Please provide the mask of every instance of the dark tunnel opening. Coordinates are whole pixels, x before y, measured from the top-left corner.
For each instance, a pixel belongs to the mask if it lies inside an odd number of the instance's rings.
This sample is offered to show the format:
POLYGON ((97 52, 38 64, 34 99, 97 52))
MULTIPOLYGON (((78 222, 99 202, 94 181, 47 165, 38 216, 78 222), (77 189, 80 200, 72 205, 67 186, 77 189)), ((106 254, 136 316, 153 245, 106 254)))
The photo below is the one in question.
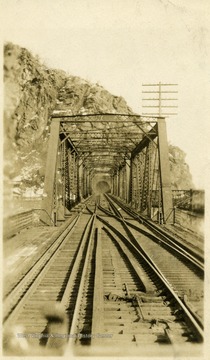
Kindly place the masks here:
POLYGON ((95 186, 95 192, 98 193, 107 193, 111 192, 111 190, 110 186, 107 181, 99 181, 95 186))

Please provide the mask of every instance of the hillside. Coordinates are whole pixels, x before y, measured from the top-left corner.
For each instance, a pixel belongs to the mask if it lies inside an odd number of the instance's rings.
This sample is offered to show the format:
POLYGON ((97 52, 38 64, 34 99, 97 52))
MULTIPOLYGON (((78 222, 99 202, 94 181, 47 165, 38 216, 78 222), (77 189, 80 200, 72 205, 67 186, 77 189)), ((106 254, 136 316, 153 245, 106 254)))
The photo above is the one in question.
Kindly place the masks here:
MULTIPOLYGON (((32 189, 36 192, 43 188, 44 174, 47 146, 49 135, 49 127, 50 115, 54 109, 60 109, 71 108, 73 114, 82 113, 107 112, 132 113, 132 111, 122 97, 115 96, 111 94, 100 85, 91 83, 78 77, 70 75, 61 70, 50 69, 39 60, 37 56, 33 56, 27 49, 18 46, 11 43, 6 43, 4 49, 4 149, 5 171, 5 193, 10 183, 16 181, 19 185, 18 192, 24 192, 28 189, 32 189)), ((174 189, 188 189, 193 187, 192 180, 188 165, 185 162, 185 155, 183 151, 177 147, 170 145, 170 159, 172 175, 172 184, 174 189)))

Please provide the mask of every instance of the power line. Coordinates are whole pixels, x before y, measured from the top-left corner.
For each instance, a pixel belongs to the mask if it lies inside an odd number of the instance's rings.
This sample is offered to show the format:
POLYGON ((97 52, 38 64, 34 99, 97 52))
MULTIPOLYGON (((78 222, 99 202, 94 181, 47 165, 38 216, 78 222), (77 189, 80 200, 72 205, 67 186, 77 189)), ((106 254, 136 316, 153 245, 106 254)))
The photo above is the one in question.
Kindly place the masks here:
POLYGON ((155 115, 160 117, 163 116, 173 115, 177 115, 177 113, 175 112, 163 112, 165 111, 174 109, 178 108, 178 106, 176 102, 174 102, 179 100, 173 96, 174 97, 172 97, 161 96, 164 94, 177 94, 178 92, 175 88, 179 85, 177 84, 170 84, 164 83, 158 82, 160 83, 152 84, 142 84, 143 89, 147 90, 143 90, 141 94, 158 94, 158 96, 154 97, 154 95, 151 97, 142 98, 142 108, 147 108, 154 109, 154 112, 150 112, 149 109, 147 112, 143 112, 142 115, 155 115), (172 90, 168 90, 167 87, 173 87, 172 90), (151 86, 152 88, 153 89, 149 90, 151 86))

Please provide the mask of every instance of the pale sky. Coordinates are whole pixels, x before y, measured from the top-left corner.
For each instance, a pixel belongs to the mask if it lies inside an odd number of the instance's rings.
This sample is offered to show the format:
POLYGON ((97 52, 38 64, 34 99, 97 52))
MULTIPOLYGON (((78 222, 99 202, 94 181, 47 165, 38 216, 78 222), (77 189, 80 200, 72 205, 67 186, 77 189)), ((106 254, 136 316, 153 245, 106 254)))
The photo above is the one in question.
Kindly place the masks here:
POLYGON ((178 146, 187 153, 187 162, 190 166, 196 188, 205 188, 207 180, 205 175, 210 167, 209 134, 208 118, 207 113, 209 109, 209 60, 210 0, 204 0, 29 0, 0 0, 1 8, 1 22, 3 26, 3 41, 10 41, 26 48, 43 60, 47 66, 62 69, 73 75, 79 76, 94 83, 98 82, 114 95, 123 96, 131 108, 138 113, 142 114, 142 83, 152 83, 161 82, 178 84, 178 115, 167 119, 168 138, 171 143, 178 146))

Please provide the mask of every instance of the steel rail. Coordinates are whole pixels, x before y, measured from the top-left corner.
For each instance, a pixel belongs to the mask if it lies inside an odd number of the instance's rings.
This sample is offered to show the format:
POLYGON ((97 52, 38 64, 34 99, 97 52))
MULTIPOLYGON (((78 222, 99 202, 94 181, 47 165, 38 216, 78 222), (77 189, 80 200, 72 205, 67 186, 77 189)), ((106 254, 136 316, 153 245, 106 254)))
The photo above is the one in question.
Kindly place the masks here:
POLYGON ((189 263, 194 265, 201 273, 203 276, 204 269, 203 264, 197 259, 187 251, 181 246, 175 243, 171 242, 173 240, 169 239, 160 232, 159 234, 154 236, 153 234, 147 232, 135 225, 126 220, 126 224, 133 228, 133 229, 138 231, 145 235, 150 237, 151 238, 155 241, 161 242, 163 244, 169 249, 172 251, 176 251, 177 253, 178 254, 189 262, 189 263))
MULTIPOLYGON (((93 214, 86 225, 85 230, 82 236, 82 240, 81 240, 79 249, 76 255, 73 266, 63 294, 60 303, 65 310, 68 315, 68 331, 66 335, 66 340, 72 341, 71 332, 72 327, 72 323, 74 320, 74 316, 71 317, 70 314, 73 310, 75 313, 75 308, 77 307, 79 290, 74 301, 75 293, 75 285, 80 289, 82 285, 82 278, 80 278, 80 283, 78 283, 77 276, 82 266, 84 272, 84 264, 83 260, 86 259, 89 253, 90 236, 92 233, 95 219, 95 215, 93 214)), ((47 341, 46 347, 50 346, 47 341)))
MULTIPOLYGON (((73 233, 75 229, 75 225, 78 223, 83 211, 81 211, 60 235, 46 251, 42 255, 36 263, 28 272, 17 285, 11 293, 6 298, 4 302, 4 311, 3 322, 5 327, 9 326, 9 325, 18 315, 21 310, 22 306, 32 292, 38 285, 51 265, 58 253, 61 247, 67 243, 69 239, 69 235, 73 233)), ((86 227, 89 225, 87 223, 86 227)))
POLYGON ((73 286, 75 283, 79 267, 83 257, 83 252, 85 249, 86 244, 90 237, 89 234, 92 233, 93 224, 94 220, 94 215, 92 215, 85 229, 85 231, 83 235, 81 244, 78 252, 77 253, 71 273, 66 286, 65 289, 64 293, 61 300, 62 305, 67 309, 68 309, 69 305, 69 300, 71 292, 72 292, 73 286))
MULTIPOLYGON (((164 244, 171 252, 175 252, 174 251, 178 254, 183 258, 188 261, 195 266, 200 272, 201 270, 201 276, 203 276, 203 270, 204 272, 203 264, 201 263, 184 249, 180 246, 175 243, 171 243, 171 240, 165 239, 161 233, 159 234, 159 238, 158 236, 151 233, 149 233, 136 225, 131 223, 123 218, 121 213, 117 210, 119 209, 114 208, 113 204, 112 203, 112 207, 115 212, 115 214, 112 213, 100 206, 99 207, 100 210, 104 212, 109 216, 112 216, 116 218, 116 220, 120 221, 125 229, 126 233, 128 231, 126 227, 124 226, 126 225, 141 233, 146 236, 151 238, 153 241, 164 244)), ((131 236, 133 237, 133 235, 131 232, 131 236)))
MULTIPOLYGON (((144 225, 151 231, 156 235, 154 236, 153 234, 149 234, 142 229, 139 228, 133 224, 129 223, 128 220, 123 219, 128 225, 132 227, 136 230, 143 233, 144 235, 148 236, 153 237, 153 240, 160 241, 168 247, 175 250, 182 256, 195 265, 199 270, 203 272, 204 270, 203 258, 200 256, 183 244, 181 244, 178 240, 161 229, 157 228, 157 226, 147 219, 140 215, 135 213, 134 211, 130 209, 120 202, 115 201, 122 207, 122 209, 126 212, 136 220, 140 222, 144 225)), ((118 218, 123 218, 121 213, 115 208, 115 213, 119 214, 118 218)), ((108 201, 110 201, 110 199, 109 198, 106 194, 108 201)), ((114 209, 114 205, 112 202, 112 208, 114 209)))
POLYGON ((30 292, 31 289, 38 280, 42 274, 48 267, 54 257, 57 253, 58 249, 68 240, 67 237, 73 231, 74 227, 79 220, 80 214, 73 219, 73 220, 58 237, 53 242, 44 252, 39 258, 34 265, 24 276, 9 293, 4 300, 3 305, 3 323, 6 325, 12 319, 14 311, 17 312, 23 302, 30 292))
POLYGON ((136 245, 129 239, 123 235, 113 226, 107 221, 103 218, 102 218, 98 215, 96 215, 97 217, 107 228, 112 230, 128 247, 132 249, 132 252, 145 261, 153 271, 158 278, 164 285, 180 307, 183 311, 186 317, 187 321, 189 321, 192 327, 198 341, 202 343, 204 336, 203 330, 200 324, 195 317, 193 313, 191 313, 187 307, 172 288, 170 284, 165 277, 161 271, 155 263, 146 253, 136 241, 136 245))
MULTIPOLYGON (((172 252, 174 252, 174 251, 178 254, 184 259, 188 261, 189 263, 194 265, 199 272, 201 272, 201 276, 203 276, 204 268, 202 263, 196 258, 185 250, 185 247, 183 247, 174 242, 169 238, 169 239, 160 232, 157 235, 147 231, 132 223, 128 220, 124 219, 120 213, 121 217, 112 214, 116 219, 122 223, 124 223, 130 227, 146 236, 151 238, 152 240, 156 242, 161 243, 172 252)), ((103 211, 107 213, 107 215, 111 215, 111 213, 105 209, 99 208, 103 211)), ((151 229, 148 230, 152 231, 152 229, 150 230, 151 229)))
POLYGON ((83 298, 83 294, 86 278, 90 255, 93 242, 94 229, 95 225, 95 220, 96 216, 94 212, 93 211, 93 216, 91 224, 91 228, 89 234, 89 241, 84 264, 82 271, 82 276, 81 274, 79 289, 77 295, 76 303, 74 308, 74 312, 69 332, 71 336, 70 335, 69 344, 70 347, 78 340, 79 336, 78 322, 79 320, 80 315, 79 315, 81 304, 83 298))
POLYGON ((96 334, 102 333, 102 329, 104 310, 103 312, 104 301, 103 280, 102 254, 101 232, 101 227, 97 227, 96 230, 97 231, 96 236, 96 247, 95 268, 94 293, 93 298, 93 307, 92 328, 92 332, 91 345, 99 344, 98 343, 98 339, 94 338, 96 334))
MULTIPOLYGON (((145 231, 134 224, 130 223, 130 222, 123 219, 122 215, 114 205, 112 203, 112 207, 116 214, 118 214, 119 213, 121 217, 114 215, 108 210, 103 208, 104 207, 99 206, 99 209, 107 214, 107 215, 112 216, 118 220, 122 225, 127 233, 129 237, 133 240, 133 238, 135 239, 133 235, 131 231, 131 238, 128 233, 130 232, 126 231, 126 227, 127 225, 148 237, 148 236, 154 240, 154 241, 159 243, 161 241, 158 239, 152 234, 145 231)), ((200 270, 202 271, 201 277, 202 275, 203 277, 203 268, 196 260, 196 259, 190 257, 190 260, 188 257, 185 253, 184 251, 184 255, 181 247, 181 253, 179 249, 178 251, 175 243, 175 250, 174 248, 174 244, 168 244, 168 242, 165 244, 165 241, 163 241, 164 245, 171 250, 172 254, 174 251, 179 254, 186 259, 186 256, 189 262, 194 265, 200 270)), ((193 309, 193 308, 190 303, 189 303, 186 295, 184 295, 184 299, 183 300, 185 304, 188 309, 193 315, 201 326, 202 327, 203 326, 202 322, 200 318, 193 309)))
POLYGON ((35 266, 37 266, 39 261, 41 261, 45 255, 46 254, 53 251, 51 251, 51 250, 53 246, 58 240, 59 237, 61 237, 61 239, 68 227, 69 231, 71 228, 71 226, 74 226, 74 220, 76 223, 76 218, 80 215, 76 215, 76 214, 72 216, 71 219, 64 224, 65 225, 60 227, 62 228, 58 230, 60 231, 52 236, 52 241, 50 244, 44 251, 35 261, 32 267, 27 271, 26 271, 16 284, 8 291, 6 293, 3 297, 3 302, 9 296, 11 292, 15 291, 15 288, 20 284, 24 277, 29 275, 29 273, 33 273, 35 266))

